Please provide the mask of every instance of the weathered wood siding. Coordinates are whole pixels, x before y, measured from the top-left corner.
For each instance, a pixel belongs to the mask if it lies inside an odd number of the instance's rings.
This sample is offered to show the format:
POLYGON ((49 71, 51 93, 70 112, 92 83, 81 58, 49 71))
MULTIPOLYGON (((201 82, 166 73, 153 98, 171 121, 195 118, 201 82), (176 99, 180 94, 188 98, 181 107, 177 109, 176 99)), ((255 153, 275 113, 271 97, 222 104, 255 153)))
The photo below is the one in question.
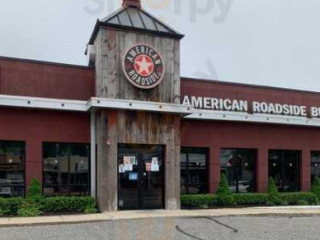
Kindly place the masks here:
POLYGON ((156 37, 146 34, 118 31, 110 29, 101 29, 98 35, 96 42, 97 62, 96 60, 97 76, 97 96, 100 97, 135 100, 159 102, 175 103, 180 104, 180 44, 179 40, 170 39, 161 37, 156 37), (132 85, 125 77, 122 70, 122 62, 125 52, 137 43, 143 43, 154 47, 161 54, 165 64, 165 70, 166 70, 164 79, 158 87, 148 90, 142 90, 132 85))
MULTIPOLYGON (((95 44, 97 56, 96 59, 96 93, 98 97, 147 101, 173 103, 180 104, 180 42, 176 40, 153 36, 109 29, 101 29, 99 33, 95 44), (128 49, 139 43, 151 45, 159 51, 164 61, 166 70, 164 79, 160 85, 153 89, 147 90, 142 90, 134 86, 125 78, 122 68, 122 62, 123 56, 128 49)), ((97 131, 98 143, 97 165, 98 169, 97 178, 98 202, 102 211, 113 211, 117 210, 118 203, 117 194, 118 189, 117 168, 117 148, 119 143, 140 144, 152 144, 165 146, 165 205, 166 209, 176 209, 180 208, 180 116, 173 115, 135 111, 100 110, 97 115, 97 131)))

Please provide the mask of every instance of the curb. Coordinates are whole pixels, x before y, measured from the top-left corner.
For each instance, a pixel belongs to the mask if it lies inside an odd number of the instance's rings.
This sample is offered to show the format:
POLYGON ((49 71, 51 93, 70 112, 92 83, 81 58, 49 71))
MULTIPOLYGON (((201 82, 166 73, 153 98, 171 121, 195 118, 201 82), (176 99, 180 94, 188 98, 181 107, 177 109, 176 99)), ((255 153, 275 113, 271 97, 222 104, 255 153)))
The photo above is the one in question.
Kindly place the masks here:
POLYGON ((64 221, 58 222, 47 222, 39 223, 41 222, 31 223, 16 223, 0 224, 0 228, 21 227, 30 227, 35 226, 33 227, 40 226, 46 226, 63 225, 70 225, 81 224, 92 223, 107 222, 112 220, 88 220, 86 221, 72 221, 62 222, 64 221))
POLYGON ((16 227, 37 226, 44 226, 70 224, 79 224, 86 223, 105 222, 113 220, 109 217, 105 215, 101 214, 95 214, 93 215, 77 215, 55 216, 51 216, 29 217, 23 218, 19 217, 1 218, 0 219, 0 228, 11 227, 16 227))
POLYGON ((267 208, 232 209, 219 209, 219 211, 211 210, 203 210, 175 211, 160 211, 155 213, 146 211, 142 212, 127 212, 105 213, 86 215, 76 215, 54 216, 48 216, 25 218, 14 217, 8 218, 0 218, 0 228, 13 227, 47 226, 53 225, 76 224, 92 223, 114 221, 147 219, 168 218, 193 218, 212 217, 216 218, 229 217, 307 217, 320 216, 320 207, 316 208, 289 208, 275 207, 267 208), (278 212, 275 210, 281 210, 278 212))

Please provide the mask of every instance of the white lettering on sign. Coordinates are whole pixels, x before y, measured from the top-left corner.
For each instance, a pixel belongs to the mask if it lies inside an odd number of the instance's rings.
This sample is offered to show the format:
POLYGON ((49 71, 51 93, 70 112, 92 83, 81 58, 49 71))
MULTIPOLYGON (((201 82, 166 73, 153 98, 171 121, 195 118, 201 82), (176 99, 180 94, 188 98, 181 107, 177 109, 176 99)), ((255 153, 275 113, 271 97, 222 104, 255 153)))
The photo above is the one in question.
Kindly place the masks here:
POLYGON ((311 115, 311 117, 315 118, 320 117, 320 107, 311 107, 310 111, 311 115))
MULTIPOLYGON (((185 95, 183 99, 182 104, 192 106, 199 109, 226 111, 249 112, 249 105, 247 100, 235 100, 220 98, 201 97, 193 96, 189 96, 185 95)), ((252 113, 269 114, 282 115, 295 116, 299 116, 315 118, 320 118, 320 107, 310 107, 310 117, 308 114, 307 107, 302 105, 296 105, 273 103, 253 101, 251 104, 252 108, 252 113)))
POLYGON ((206 97, 184 96, 182 103, 182 104, 186 105, 190 105, 196 108, 203 109, 215 110, 236 111, 247 112, 248 110, 248 102, 244 100, 234 100, 226 99, 210 98, 206 97))
POLYGON ((252 104, 252 109, 254 113, 274 114, 283 115, 302 116, 307 116, 307 113, 306 106, 301 106, 284 104, 272 103, 261 102, 253 101, 252 104))

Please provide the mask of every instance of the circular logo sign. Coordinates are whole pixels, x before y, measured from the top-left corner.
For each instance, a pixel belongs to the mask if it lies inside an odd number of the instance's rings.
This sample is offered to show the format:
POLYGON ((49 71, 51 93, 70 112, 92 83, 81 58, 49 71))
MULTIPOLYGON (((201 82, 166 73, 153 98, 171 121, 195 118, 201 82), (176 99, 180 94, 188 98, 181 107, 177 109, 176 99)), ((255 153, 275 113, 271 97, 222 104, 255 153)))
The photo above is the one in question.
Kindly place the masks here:
POLYGON ((124 57, 123 64, 123 69, 126 76, 129 81, 135 86, 144 89, 150 89, 155 87, 160 84, 163 79, 164 75, 164 64, 161 55, 153 48, 147 45, 143 44, 138 44, 129 49, 126 53, 124 57))

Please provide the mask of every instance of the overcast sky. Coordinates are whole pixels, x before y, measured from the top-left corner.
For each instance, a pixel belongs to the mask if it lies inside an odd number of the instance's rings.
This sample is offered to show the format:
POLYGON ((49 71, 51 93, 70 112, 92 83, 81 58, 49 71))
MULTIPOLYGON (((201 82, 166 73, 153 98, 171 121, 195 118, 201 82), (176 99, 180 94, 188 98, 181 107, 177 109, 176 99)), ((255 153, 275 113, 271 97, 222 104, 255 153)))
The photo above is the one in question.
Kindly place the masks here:
MULTIPOLYGON (((320 0, 163 0, 141 0, 144 8, 185 35, 182 41, 181 56, 181 68, 182 76, 264 85, 320 91, 320 33, 319 29, 320 15, 320 0)), ((84 55, 84 50, 92 31, 97 18, 102 18, 119 8, 122 0, 0 0, 0 56, 6 56, 75 64, 86 65, 88 61, 84 55)))

